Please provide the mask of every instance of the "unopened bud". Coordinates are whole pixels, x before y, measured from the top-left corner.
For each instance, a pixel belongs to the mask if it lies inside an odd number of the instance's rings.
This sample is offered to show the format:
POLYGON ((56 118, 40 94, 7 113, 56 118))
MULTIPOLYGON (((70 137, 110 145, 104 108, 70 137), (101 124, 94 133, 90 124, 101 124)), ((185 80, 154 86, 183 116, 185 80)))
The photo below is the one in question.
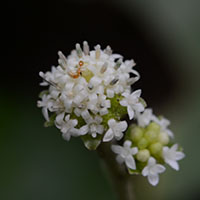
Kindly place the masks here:
POLYGON ((158 137, 158 141, 163 145, 167 145, 169 142, 169 137, 167 133, 165 132, 160 132, 159 136, 158 137))
POLYGON ((143 136, 143 129, 139 127, 134 127, 131 129, 130 136, 131 140, 134 142, 138 142, 143 136))
POLYGON ((142 149, 144 150, 139 150, 136 156, 137 160, 138 160, 142 162, 146 162, 149 158, 150 157, 150 153, 148 149, 142 149))
POLYGON ((150 149, 151 154, 155 155, 159 155, 160 151, 161 153, 162 147, 163 147, 161 143, 157 142, 155 143, 154 143, 149 146, 149 151, 150 149))
POLYGON ((153 130, 148 130, 144 133, 144 137, 151 143, 157 141, 158 137, 158 132, 157 132, 153 130))
POLYGON ((156 132, 160 132, 160 127, 157 123, 153 122, 152 122, 148 125, 147 130, 155 131, 156 132))
POLYGON ((137 145, 139 149, 145 149, 148 145, 149 143, 147 139, 143 137, 144 138, 142 138, 138 141, 138 145, 137 145))

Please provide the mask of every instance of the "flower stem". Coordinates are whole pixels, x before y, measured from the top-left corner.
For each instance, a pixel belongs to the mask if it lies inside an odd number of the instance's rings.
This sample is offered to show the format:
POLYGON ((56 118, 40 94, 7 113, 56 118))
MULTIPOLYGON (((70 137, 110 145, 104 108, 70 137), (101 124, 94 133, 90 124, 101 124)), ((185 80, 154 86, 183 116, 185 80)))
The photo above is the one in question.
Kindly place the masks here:
POLYGON ((127 171, 124 165, 120 165, 116 160, 116 154, 113 153, 111 149, 111 142, 107 142, 109 143, 101 143, 101 144, 97 149, 97 151, 99 155, 102 159, 110 175, 111 181, 114 188, 118 196, 118 199, 121 200, 135 200, 134 190, 133 183, 133 176, 130 176, 127 171))

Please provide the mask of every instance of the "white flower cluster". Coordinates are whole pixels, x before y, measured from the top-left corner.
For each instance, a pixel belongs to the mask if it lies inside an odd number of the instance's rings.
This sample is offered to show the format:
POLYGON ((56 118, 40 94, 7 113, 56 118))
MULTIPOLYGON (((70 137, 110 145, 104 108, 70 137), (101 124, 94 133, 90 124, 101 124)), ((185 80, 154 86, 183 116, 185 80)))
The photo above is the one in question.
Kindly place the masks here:
POLYGON ((117 145, 112 145, 113 152, 117 154, 116 160, 120 163, 126 162, 125 163, 128 169, 138 171, 136 163, 143 163, 143 168, 139 169, 142 175, 147 176, 150 184, 154 186, 158 184, 159 180, 159 173, 163 173, 165 171, 165 167, 163 165, 156 162, 157 158, 160 162, 160 158, 164 162, 176 170, 179 170, 179 165, 177 161, 183 159, 185 155, 178 148, 178 144, 175 144, 169 147, 169 139, 173 137, 173 133, 167 128, 170 123, 168 119, 163 118, 158 118, 152 113, 152 109, 145 109, 144 113, 136 113, 136 118, 139 126, 132 129, 132 133, 131 131, 129 137, 130 140, 125 140, 124 144, 123 146, 117 145))
POLYGON ((49 115, 53 113, 57 116, 54 121, 56 127, 60 129, 65 139, 69 140, 71 136, 82 136, 88 134, 95 138, 99 135, 102 135, 103 141, 107 142, 114 138, 119 140, 123 137, 123 133, 127 127, 127 121, 120 121, 120 117, 116 115, 110 116, 109 109, 113 109, 113 105, 111 105, 112 99, 119 97, 118 107, 126 108, 130 119, 133 119, 135 114, 144 110, 144 106, 140 101, 141 90, 138 90, 131 93, 131 85, 137 81, 140 77, 138 72, 132 69, 135 64, 133 60, 129 60, 123 61, 123 57, 118 54, 112 54, 112 49, 108 46, 106 49, 102 50, 99 45, 95 46, 95 50, 90 51, 88 43, 84 40, 83 45, 83 50, 79 44, 76 44, 76 49, 72 51, 70 55, 66 57, 59 51, 58 53, 59 57, 58 61, 59 65, 56 67, 52 67, 51 72, 40 72, 39 74, 43 79, 42 86, 49 86, 48 91, 41 96, 41 100, 38 101, 38 106, 42 108, 43 115, 47 121, 51 121, 49 115))
POLYGON ((59 50, 58 54, 59 58, 57 67, 52 67, 51 71, 45 73, 41 72, 39 74, 43 80, 40 86, 48 86, 47 90, 43 91, 40 95, 41 100, 38 101, 38 107, 41 107, 47 126, 54 124, 62 133, 64 140, 70 140, 71 136, 77 137, 80 136, 88 149, 92 150, 96 149, 101 142, 115 142, 122 139, 124 140, 123 146, 115 145, 111 146, 113 152, 117 154, 116 160, 120 163, 125 163, 130 173, 140 173, 144 176, 147 176, 150 184, 155 185, 159 182, 159 178, 158 174, 164 172, 165 168, 162 164, 166 163, 176 170, 180 170, 177 161, 184 157, 184 153, 178 150, 178 144, 170 145, 169 142, 173 137, 173 133, 168 129, 170 122, 166 119, 162 117, 157 117, 153 114, 151 109, 145 109, 146 106, 144 101, 141 97, 141 89, 131 92, 131 85, 135 83, 140 77, 139 73, 132 68, 136 65, 133 60, 129 60, 123 61, 123 57, 118 54, 113 54, 111 49, 108 45, 103 51, 99 45, 95 46, 94 50, 90 50, 88 43, 84 40, 82 49, 79 43, 67 58, 59 50), (129 120, 134 119, 135 126, 128 128, 128 124, 124 119, 122 122, 122 117, 128 113, 129 120))

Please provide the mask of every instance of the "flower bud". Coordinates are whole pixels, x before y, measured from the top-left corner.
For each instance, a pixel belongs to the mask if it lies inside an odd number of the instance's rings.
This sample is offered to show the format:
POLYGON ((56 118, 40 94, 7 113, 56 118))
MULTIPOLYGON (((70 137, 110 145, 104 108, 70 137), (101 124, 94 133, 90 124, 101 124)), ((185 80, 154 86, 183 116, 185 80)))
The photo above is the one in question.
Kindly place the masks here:
POLYGON ((149 146, 149 151, 150 149, 151 154, 155 155, 159 155, 160 151, 161 153, 162 147, 163 147, 161 143, 157 142, 155 143, 154 143, 149 146))
POLYGON ((137 160, 142 162, 146 162, 149 158, 150 157, 150 153, 148 149, 142 149, 144 150, 139 150, 139 151, 136 156, 137 160))
POLYGON ((155 131, 156 132, 160 132, 160 127, 157 123, 153 122, 152 122, 148 125, 147 130, 155 131))
POLYGON ((149 143, 147 139, 143 137, 138 141, 138 145, 137 145, 139 149, 145 149, 148 145, 149 143))
POLYGON ((158 137, 158 141, 163 145, 167 145, 169 142, 169 137, 167 133, 165 132, 160 132, 159 136, 158 137))
POLYGON ((143 129, 139 127, 136 126, 132 128, 130 133, 130 137, 132 141, 137 142, 143 137, 143 129))
POLYGON ((158 137, 158 132, 153 130, 148 130, 144 133, 144 137, 149 141, 147 142, 153 143, 151 142, 156 142, 158 137))

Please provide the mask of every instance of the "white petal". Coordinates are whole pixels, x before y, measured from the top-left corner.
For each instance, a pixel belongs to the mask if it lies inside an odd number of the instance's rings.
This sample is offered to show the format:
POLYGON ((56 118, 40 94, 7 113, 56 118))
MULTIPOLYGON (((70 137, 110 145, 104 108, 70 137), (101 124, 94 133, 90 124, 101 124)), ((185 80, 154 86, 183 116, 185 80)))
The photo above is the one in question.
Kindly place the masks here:
POLYGON ((61 113, 57 115, 55 120, 57 124, 61 124, 63 121, 63 120, 65 113, 63 113, 65 112, 61 113))
POLYGON ((138 148, 136 147, 132 148, 131 149, 131 154, 134 155, 138 153, 138 148))
POLYGON ((149 183, 154 186, 158 184, 159 180, 159 176, 157 174, 155 175, 149 175, 148 178, 149 183))
POLYGON ((142 89, 139 89, 135 91, 131 94, 131 97, 133 97, 136 98, 134 97, 139 98, 140 96, 142 91, 140 90, 142 89))
POLYGON ((124 99, 120 101, 120 105, 125 106, 129 105, 128 104, 126 100, 124 99))
POLYGON ((178 147, 178 144, 174 144, 171 148, 172 151, 176 151, 178 147))
POLYGON ((123 150, 123 149, 124 148, 119 145, 112 145, 111 148, 113 152, 117 154, 121 154, 123 150))
POLYGON ((106 115, 108 112, 107 108, 102 108, 104 109, 101 109, 99 113, 100 113, 101 116, 106 115))
POLYGON ((126 121, 121 121, 120 123, 119 121, 120 129, 121 131, 125 131, 126 130, 128 125, 126 121))
POLYGON ((102 134, 104 130, 104 129, 103 125, 98 125, 97 127, 97 131, 96 129, 97 133, 102 134))
POLYGON ((152 157, 150 157, 148 161, 148 166, 151 166, 156 164, 156 160, 152 157))
POLYGON ((83 135, 87 134, 89 130, 89 129, 88 125, 85 125, 81 127, 80 130, 80 134, 83 135))
POLYGON ((85 121, 86 121, 91 118, 91 116, 89 112, 87 111, 89 110, 84 110, 81 114, 81 115, 85 121))
POLYGON ((133 143, 129 140, 127 140, 125 141, 123 146, 126 148, 130 147, 128 148, 130 148, 132 144, 133 143))
POLYGON ((128 105, 127 109, 130 121, 132 118, 133 120, 134 114, 134 113, 133 109, 129 106, 128 105))
POLYGON ((185 156, 186 155, 182 152, 176 152, 176 157, 175 155, 176 159, 176 160, 180 160, 184 158, 185 156))
POLYGON ((70 136, 69 132, 65 133, 62 134, 63 139, 69 141, 71 137, 71 134, 70 136))
POLYGON ((128 155, 125 160, 125 162, 128 168, 133 169, 133 170, 137 168, 136 167, 135 161, 132 155, 128 155))
POLYGON ((90 101, 95 103, 96 101, 97 103, 97 94, 96 93, 92 93, 89 97, 90 101))
POLYGON ((168 162, 167 162, 171 167, 177 171, 179 170, 179 165, 177 161, 173 160, 168 160, 168 162))
POLYGON ((98 86, 101 82, 102 80, 100 78, 96 77, 92 77, 90 81, 90 82, 94 87, 98 86))
POLYGON ((168 129, 166 131, 169 137, 174 138, 174 135, 172 131, 168 129))
POLYGON ((109 127, 111 128, 115 127, 116 123, 117 122, 113 119, 110 119, 108 122, 109 127))
POLYGON ((108 98, 113 98, 114 96, 114 91, 110 89, 107 89, 107 94, 108 98))
POLYGON ((157 173, 163 173, 165 171, 165 167, 163 165, 157 164, 156 164, 154 168, 157 173))
POLYGON ((147 176, 149 172, 148 166, 147 166, 143 168, 142 173, 143 176, 147 176))
POLYGON ((107 142, 113 139, 114 136, 113 133, 112 129, 109 129, 105 134, 103 140, 105 142, 107 142))
POLYGON ((43 107, 42 109, 42 113, 46 121, 49 121, 48 111, 46 107, 43 107))

